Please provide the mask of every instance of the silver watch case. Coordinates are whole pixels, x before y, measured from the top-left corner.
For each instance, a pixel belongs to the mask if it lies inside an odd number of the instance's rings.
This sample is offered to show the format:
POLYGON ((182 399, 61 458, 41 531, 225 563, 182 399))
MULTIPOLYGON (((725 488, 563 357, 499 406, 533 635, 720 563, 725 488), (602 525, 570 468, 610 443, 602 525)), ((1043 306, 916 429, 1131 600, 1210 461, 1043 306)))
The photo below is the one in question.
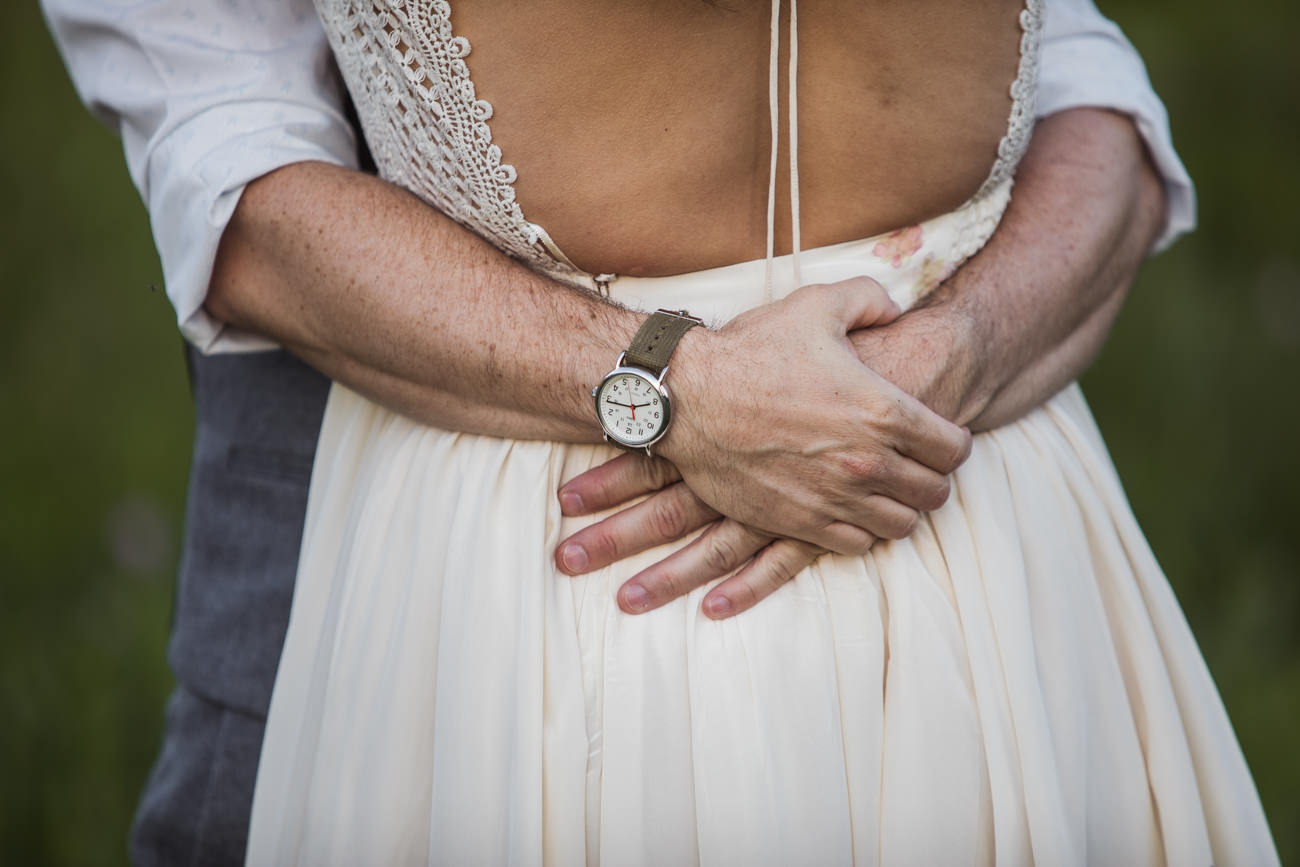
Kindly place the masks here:
POLYGON ((672 402, 664 382, 671 366, 666 366, 658 376, 643 368, 624 365, 626 352, 622 352, 619 357, 614 369, 609 372, 591 392, 595 411, 606 442, 634 451, 644 449, 647 456, 653 456, 652 447, 666 435, 672 423, 672 402), (624 375, 633 375, 649 383, 660 396, 663 415, 663 422, 658 431, 651 439, 640 441, 630 441, 608 427, 600 412, 599 394, 607 381, 624 375))

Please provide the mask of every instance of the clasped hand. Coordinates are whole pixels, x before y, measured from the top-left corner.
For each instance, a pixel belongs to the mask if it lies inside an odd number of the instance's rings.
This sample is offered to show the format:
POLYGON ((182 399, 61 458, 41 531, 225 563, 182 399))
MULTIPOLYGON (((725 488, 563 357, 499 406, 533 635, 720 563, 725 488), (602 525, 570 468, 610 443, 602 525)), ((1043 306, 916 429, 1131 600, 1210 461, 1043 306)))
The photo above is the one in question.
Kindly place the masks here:
POLYGON ((679 346, 672 386, 678 416, 656 459, 627 454, 577 477, 559 489, 561 508, 568 515, 593 514, 649 493, 650 497, 576 533, 558 546, 556 563, 570 575, 589 571, 713 524, 693 542, 627 581, 619 591, 619 605, 631 614, 649 610, 735 570, 704 598, 704 613, 715 618, 730 616, 756 604, 824 552, 864 554, 878 538, 902 539, 915 528, 920 512, 936 509, 948 499, 948 475, 970 454, 970 433, 946 420, 863 364, 848 337, 851 331, 886 325, 900 314, 879 283, 863 277, 838 283, 803 287, 786 298, 741 314, 716 332, 695 331, 679 346))

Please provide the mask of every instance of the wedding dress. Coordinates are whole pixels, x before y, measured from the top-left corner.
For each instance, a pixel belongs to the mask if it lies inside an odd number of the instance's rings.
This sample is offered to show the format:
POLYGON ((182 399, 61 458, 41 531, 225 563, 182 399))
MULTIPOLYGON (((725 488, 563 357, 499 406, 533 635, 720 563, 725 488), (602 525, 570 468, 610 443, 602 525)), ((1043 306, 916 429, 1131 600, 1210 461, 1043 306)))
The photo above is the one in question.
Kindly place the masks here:
MULTIPOLYGON (((590 519, 562 518, 555 495, 561 482, 616 455, 611 447, 508 440, 426 428, 334 384, 320 435, 294 603, 259 768, 249 848, 249 864, 790 865, 873 864, 1220 865, 1277 863, 1257 796, 1219 698, 1174 597, 1139 530, 1079 389, 1072 385, 1020 421, 975 437, 971 458, 954 474, 950 500, 905 540, 879 543, 864 557, 825 556, 751 611, 718 623, 699 613, 704 587, 653 612, 628 617, 614 603, 619 584, 673 549, 669 545, 575 579, 552 567, 555 544, 590 519)), ((429 0, 319 0, 321 13, 382 173, 541 271, 576 285, 592 286, 513 199, 514 172, 490 137, 491 106, 477 96, 446 3, 429 0)), ((1041 1, 1030 0, 1021 14, 1023 36, 1010 123, 986 185, 961 209, 894 233, 779 257, 672 277, 613 279, 608 294, 635 309, 682 308, 716 323, 803 284, 867 275, 881 282, 904 309, 938 284, 990 237, 1010 197, 1011 175, 1029 137, 1041 1)))

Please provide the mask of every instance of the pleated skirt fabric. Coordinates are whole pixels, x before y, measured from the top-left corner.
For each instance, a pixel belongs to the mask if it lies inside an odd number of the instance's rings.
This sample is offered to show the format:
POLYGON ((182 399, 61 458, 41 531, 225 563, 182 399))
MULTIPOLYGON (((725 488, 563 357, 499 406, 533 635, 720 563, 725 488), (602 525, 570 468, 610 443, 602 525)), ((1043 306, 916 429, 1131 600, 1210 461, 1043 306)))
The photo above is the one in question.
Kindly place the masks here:
MULTIPOLYGON (((336 384, 329 399, 313 481, 297 589, 259 771, 249 852, 251 865, 1028 865, 1266 865, 1278 862, 1253 784, 1213 683, 1173 594, 1138 527, 1080 390, 1072 385, 1020 421, 975 437, 971 458, 954 474, 951 499, 905 540, 878 543, 866 557, 824 556, 756 608, 720 623, 699 613, 704 588, 646 615, 626 616, 614 602, 620 583, 673 550, 669 545, 577 579, 555 571, 556 543, 589 520, 561 517, 555 491, 563 481, 618 454, 610 448, 508 440, 436 430, 401 418, 336 384)), ((763 300, 761 261, 679 277, 617 281, 614 294, 635 307, 683 307, 718 320, 763 300)), ((894 249, 870 239, 804 253, 804 283, 870 274, 907 305, 923 289, 924 260, 900 270, 894 249)), ((948 266, 966 252, 937 225, 926 225, 948 266)), ((793 283, 778 267, 778 293, 793 283)))

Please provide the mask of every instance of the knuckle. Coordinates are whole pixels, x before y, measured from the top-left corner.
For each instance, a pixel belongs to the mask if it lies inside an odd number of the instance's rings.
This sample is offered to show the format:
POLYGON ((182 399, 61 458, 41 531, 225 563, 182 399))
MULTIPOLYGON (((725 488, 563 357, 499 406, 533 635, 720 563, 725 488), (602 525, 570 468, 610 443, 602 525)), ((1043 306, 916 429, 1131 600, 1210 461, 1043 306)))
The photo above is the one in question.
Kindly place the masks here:
MULTIPOLYGON (((856 524, 835 522, 826 527, 822 547, 836 554, 853 556, 865 553, 874 537, 856 524)), ((868 507, 856 520, 862 523, 871 523, 871 513, 868 507)))
POLYGON ((658 467, 655 460, 641 455, 627 454, 619 459, 628 461, 624 475, 644 490, 649 490, 657 488, 658 467))
POLYGON ((943 506, 947 501, 951 491, 951 482, 946 476, 934 485, 928 493, 925 506, 928 511, 936 510, 943 506))
POLYGON ((706 568, 714 575, 725 573, 731 570, 742 560, 741 552, 734 538, 722 528, 709 534, 703 550, 703 560, 706 568))
POLYGON ((962 463, 962 453, 959 451, 951 454, 950 456, 938 469, 945 473, 950 473, 955 471, 962 463))
POLYGON ((577 574, 594 570, 621 559, 618 535, 602 522, 585 528, 566 539, 556 548, 555 555, 557 565, 567 574, 577 574), (571 569, 566 555, 574 545, 586 553, 585 565, 579 569, 571 569))
POLYGON ((768 555, 756 562, 745 583, 751 590, 755 602, 768 596, 795 578, 811 560, 800 547, 792 544, 783 546, 778 543, 769 549, 768 555))
POLYGON ((862 555, 868 552, 874 543, 876 538, 873 534, 855 526, 846 526, 845 531, 837 537, 837 546, 830 550, 839 555, 857 556, 862 555))
POLYGON ((856 456, 848 456, 843 459, 842 467, 847 476, 856 481, 863 482, 877 480, 883 475, 885 462, 880 455, 872 453, 856 456))
POLYGON ((773 556, 765 569, 764 583, 772 591, 796 577, 802 566, 788 559, 787 556, 773 556))
POLYGON ((906 422, 906 413, 901 403, 896 399, 886 399, 878 403, 874 408, 874 414, 877 425, 889 430, 895 430, 903 427, 906 422))
POLYGON ((919 513, 909 509, 905 514, 887 522, 884 528, 886 538, 898 540, 908 537, 917 527, 919 520, 919 513))
POLYGON ((589 528, 589 535, 582 539, 582 544, 587 549, 590 562, 613 562, 621 558, 620 535, 612 530, 608 525, 602 523, 589 528))
POLYGON ((953 472, 964 462, 968 455, 971 442, 970 435, 961 430, 959 437, 955 441, 951 455, 946 468, 946 472, 953 472))
POLYGON ((864 533, 853 541, 847 545, 848 550, 840 552, 841 553, 856 556, 867 555, 877 538, 868 533, 864 533))
POLYGON ((650 526, 657 537, 667 540, 679 538, 689 530, 687 511, 681 498, 673 496, 662 496, 657 499, 650 511, 649 518, 650 526))
POLYGON ((643 479, 648 489, 657 490, 666 487, 671 481, 671 467, 668 462, 658 458, 640 458, 643 479))

